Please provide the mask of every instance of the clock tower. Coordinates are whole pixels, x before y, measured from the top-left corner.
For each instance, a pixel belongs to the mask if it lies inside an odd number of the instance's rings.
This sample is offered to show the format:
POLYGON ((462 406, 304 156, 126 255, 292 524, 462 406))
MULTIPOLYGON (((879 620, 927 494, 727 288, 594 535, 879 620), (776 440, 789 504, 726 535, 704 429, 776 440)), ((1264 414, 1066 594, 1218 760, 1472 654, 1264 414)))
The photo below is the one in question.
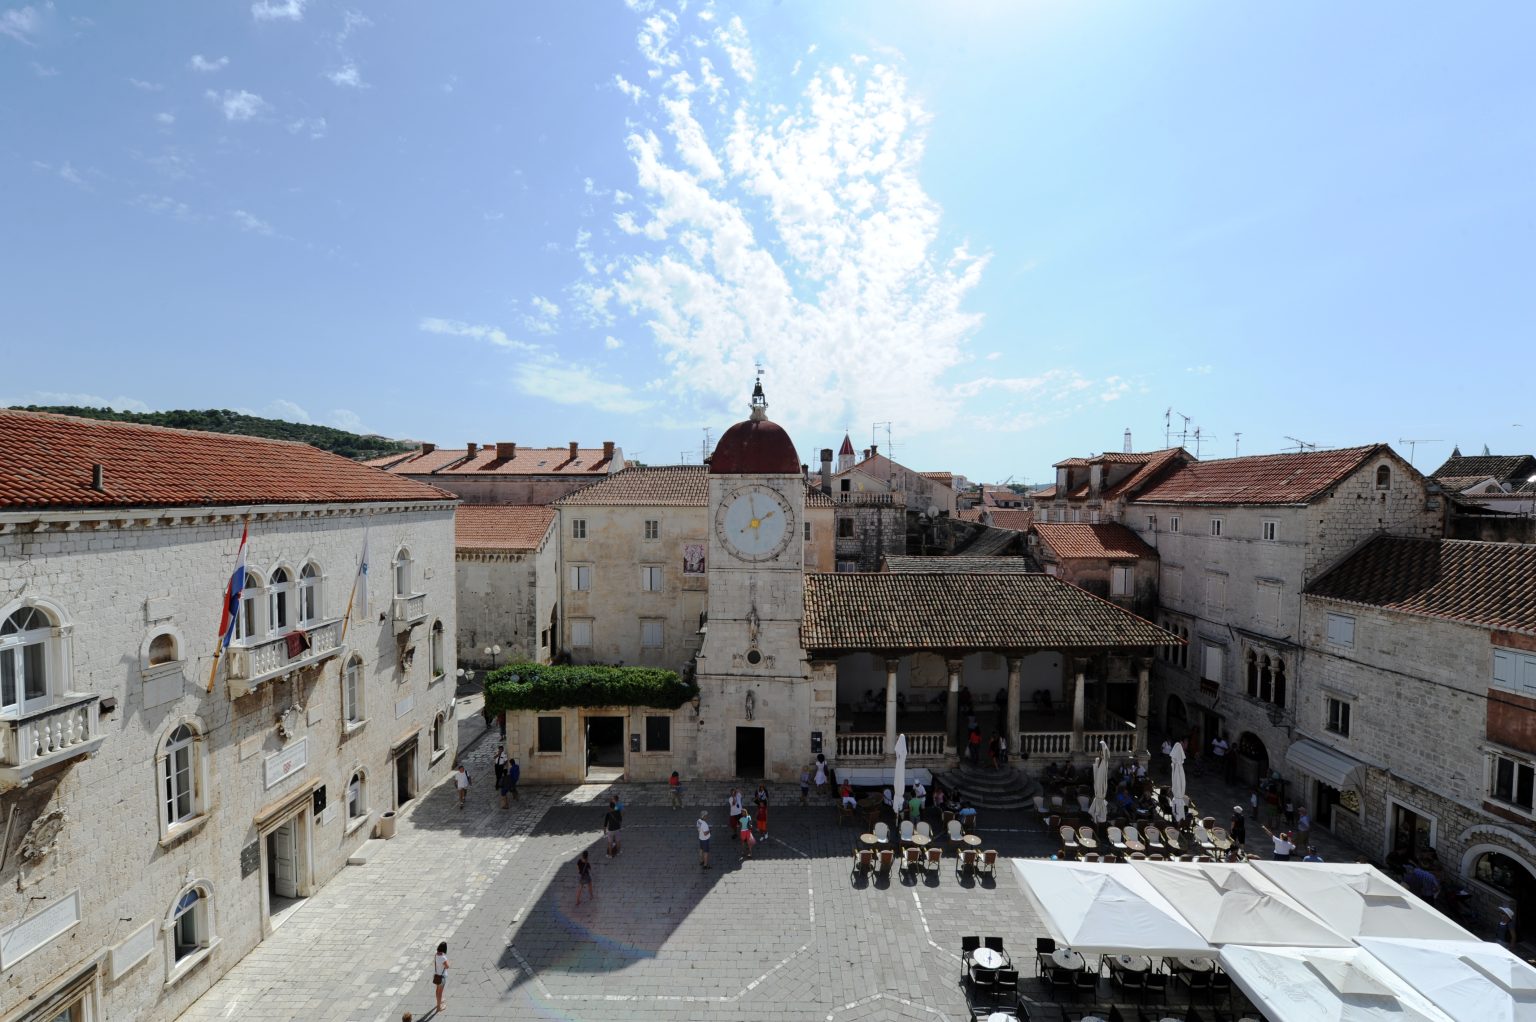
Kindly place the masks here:
POLYGON ((710 458, 708 491, 710 522, 707 625, 695 666, 701 690, 699 768, 705 777, 794 778, 810 759, 810 683, 800 636, 804 599, 805 482, 797 452, 786 431, 767 419, 767 403, 759 380, 752 395, 750 418, 727 429, 710 458))

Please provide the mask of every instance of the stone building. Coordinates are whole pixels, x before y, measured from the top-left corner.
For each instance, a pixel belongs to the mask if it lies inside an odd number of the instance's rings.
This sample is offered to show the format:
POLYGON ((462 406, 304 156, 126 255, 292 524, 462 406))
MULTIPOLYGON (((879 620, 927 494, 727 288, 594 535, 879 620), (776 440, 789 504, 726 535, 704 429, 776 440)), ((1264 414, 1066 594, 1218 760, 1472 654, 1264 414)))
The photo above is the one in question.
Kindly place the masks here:
POLYGON ((1499 904, 1517 905, 1520 920, 1536 919, 1536 628, 1536 545, 1378 536, 1308 585, 1301 607, 1300 641, 1304 682, 1294 709, 1295 740, 1288 765, 1294 799, 1311 808, 1314 825, 1330 829, 1373 857, 1435 857, 1448 872, 1447 886, 1461 877, 1480 902, 1480 915, 1491 920, 1499 904))
POLYGON ((1102 598, 1107 599, 1144 617, 1153 617, 1156 612, 1159 568, 1157 552, 1134 532, 1117 522, 1104 522, 1097 524, 1038 524, 1031 529, 1031 549, 1046 573, 1058 576, 1102 598))
POLYGON ((1126 505, 1142 490, 1196 459, 1180 447, 1147 452, 1105 453, 1092 458, 1070 458, 1056 463, 1056 483, 1033 492, 1030 498, 1036 523, 1068 523, 1129 522, 1125 517, 1126 505))
POLYGON ((548 663, 558 642, 559 581, 555 508, 541 505, 460 505, 455 516, 458 663, 483 670, 515 660, 548 663))
POLYGON ((1427 480, 1384 444, 1344 449, 1179 463, 1135 490, 1118 509, 1118 518, 1157 551, 1160 561, 1159 622, 1189 644, 1166 652, 1157 672, 1160 683, 1155 713, 1170 736, 1189 736, 1203 750, 1220 733, 1236 746, 1242 776, 1251 779, 1284 765, 1296 714, 1296 683, 1300 667, 1301 593, 1304 587, 1356 547, 1379 533, 1423 538, 1440 536, 1443 509, 1427 489, 1427 480))
POLYGON ((565 448, 529 448, 510 441, 484 444, 470 443, 464 448, 440 448, 428 442, 417 451, 371 460, 369 464, 395 474, 443 488, 469 504, 548 504, 573 491, 623 470, 628 465, 620 448, 612 441, 604 442, 601 448, 582 448, 574 440, 565 448))
POLYGON ((448 772, 454 756, 453 695, 453 498, 447 493, 300 444, 0 410, 0 820, 0 1004, 7 1020, 174 1018, 282 920, 284 914, 344 866, 381 817, 448 772), (232 622, 233 640, 212 671, 222 603, 247 526, 247 583, 232 622), (343 617, 365 547, 372 568, 349 625, 343 617))

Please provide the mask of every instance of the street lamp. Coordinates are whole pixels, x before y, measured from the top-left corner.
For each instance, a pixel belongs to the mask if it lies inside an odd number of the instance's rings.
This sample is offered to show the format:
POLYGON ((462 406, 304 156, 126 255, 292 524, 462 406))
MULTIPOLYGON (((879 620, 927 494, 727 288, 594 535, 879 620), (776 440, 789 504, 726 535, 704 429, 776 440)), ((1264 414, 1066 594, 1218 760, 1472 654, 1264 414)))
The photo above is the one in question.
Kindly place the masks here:
POLYGON ((486 646, 484 652, 487 657, 491 658, 492 664, 493 671, 496 666, 496 658, 503 651, 499 645, 486 646))
POLYGON ((458 677, 466 683, 472 683, 476 672, 472 669, 459 668, 456 673, 458 677))

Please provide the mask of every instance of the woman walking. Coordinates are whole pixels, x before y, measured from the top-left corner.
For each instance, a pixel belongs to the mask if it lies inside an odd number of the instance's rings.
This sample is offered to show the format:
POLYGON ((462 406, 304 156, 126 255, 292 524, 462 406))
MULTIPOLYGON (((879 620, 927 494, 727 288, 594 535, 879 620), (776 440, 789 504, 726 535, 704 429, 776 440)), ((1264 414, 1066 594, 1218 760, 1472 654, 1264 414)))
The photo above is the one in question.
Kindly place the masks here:
POLYGON ((441 1014, 444 1010, 444 994, 446 983, 446 972, 450 967, 450 963, 446 953, 448 946, 446 942, 440 942, 433 958, 433 980, 435 995, 435 1011, 441 1014))

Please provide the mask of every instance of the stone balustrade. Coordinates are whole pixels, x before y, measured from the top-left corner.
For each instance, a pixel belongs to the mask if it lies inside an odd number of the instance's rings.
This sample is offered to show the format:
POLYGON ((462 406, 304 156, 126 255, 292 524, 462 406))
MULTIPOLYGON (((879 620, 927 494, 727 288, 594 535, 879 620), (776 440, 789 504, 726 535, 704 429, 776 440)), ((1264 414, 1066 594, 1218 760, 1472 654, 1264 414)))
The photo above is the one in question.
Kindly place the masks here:
POLYGON ((396 634, 404 632, 425 620, 427 616, 425 593, 405 596, 396 596, 393 601, 393 618, 396 634))
POLYGON ((316 665, 340 652, 340 619, 315 623, 304 630, 309 640, 309 647, 290 657, 287 634, 232 644, 227 651, 228 677, 236 695, 244 695, 266 680, 316 665))
POLYGON ((1099 731, 1085 732, 1083 752, 1098 755, 1101 741, 1107 745, 1110 753, 1130 754, 1134 751, 1136 734, 1134 730, 1119 730, 1115 731, 1099 731))
POLYGON ((0 788, 27 784, 34 772, 72 758, 91 754, 105 739, 99 728, 99 695, 73 694, 64 696, 46 708, 29 711, 0 720, 0 788))

